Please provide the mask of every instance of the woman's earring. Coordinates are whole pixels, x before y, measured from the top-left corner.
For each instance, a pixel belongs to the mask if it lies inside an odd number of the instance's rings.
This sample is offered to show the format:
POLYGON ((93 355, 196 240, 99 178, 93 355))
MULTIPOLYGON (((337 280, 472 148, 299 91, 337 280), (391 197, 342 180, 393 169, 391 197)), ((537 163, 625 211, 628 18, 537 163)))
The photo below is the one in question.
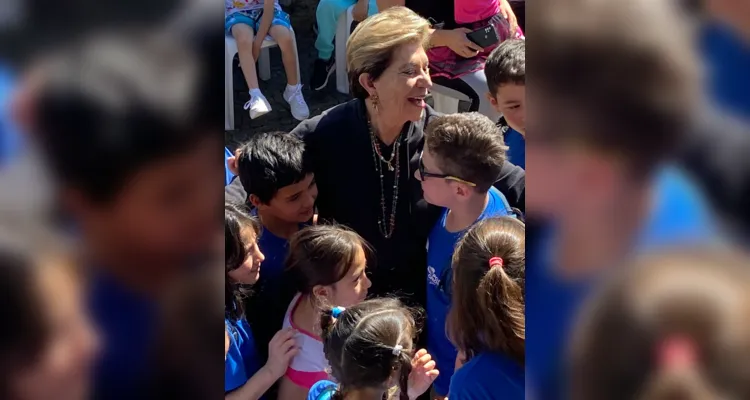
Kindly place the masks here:
POLYGON ((378 111, 379 103, 379 99, 377 95, 378 94, 375 94, 371 95, 371 100, 374 108, 376 112, 378 111))

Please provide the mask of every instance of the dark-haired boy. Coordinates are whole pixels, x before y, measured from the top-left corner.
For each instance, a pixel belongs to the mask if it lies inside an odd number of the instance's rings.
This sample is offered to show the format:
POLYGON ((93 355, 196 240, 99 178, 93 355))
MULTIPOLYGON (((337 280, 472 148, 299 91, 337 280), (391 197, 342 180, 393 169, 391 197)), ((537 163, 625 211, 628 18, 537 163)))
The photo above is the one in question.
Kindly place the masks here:
MULTIPOLYGON (((313 218, 317 189, 309 159, 304 156, 304 142, 295 136, 280 132, 258 134, 238 148, 232 167, 243 187, 246 201, 254 207, 254 212, 264 227, 257 244, 265 257, 259 280, 255 286, 254 293, 247 308, 248 320, 259 343, 268 343, 281 325, 285 308, 289 299, 282 299, 282 276, 289 238, 313 218)), ((262 362, 268 354, 260 347, 262 362)))
POLYGON ((457 351, 445 334, 446 317, 451 303, 450 286, 450 266, 454 248, 464 232, 477 221, 495 216, 503 216, 513 214, 502 192, 493 187, 506 160, 506 147, 496 124, 484 115, 477 113, 463 113, 437 117, 429 124, 425 132, 425 145, 415 177, 420 180, 426 202, 444 208, 440 218, 429 234, 427 245, 427 323, 428 351, 441 367, 441 372, 434 384, 435 394, 447 397, 449 385, 457 355, 457 351))
POLYGON ((103 343, 102 353, 95 369, 93 398, 128 399, 147 397, 144 386, 149 378, 154 335, 158 319, 158 300, 183 272, 216 248, 216 239, 221 230, 216 216, 222 201, 219 179, 221 168, 216 156, 221 145, 211 116, 197 99, 204 99, 198 58, 185 47, 156 37, 137 40, 103 36, 65 52, 49 64, 50 70, 41 84, 33 105, 35 117, 32 134, 41 147, 50 171, 58 181, 58 203, 83 245, 83 264, 88 267, 86 301, 103 343))
POLYGON ((487 97, 497 112, 503 114, 498 124, 502 127, 505 144, 509 146, 508 157, 510 162, 525 169, 525 74, 526 70, 525 55, 525 41, 520 39, 510 39, 503 42, 491 52, 486 61, 484 70, 489 90, 487 97))

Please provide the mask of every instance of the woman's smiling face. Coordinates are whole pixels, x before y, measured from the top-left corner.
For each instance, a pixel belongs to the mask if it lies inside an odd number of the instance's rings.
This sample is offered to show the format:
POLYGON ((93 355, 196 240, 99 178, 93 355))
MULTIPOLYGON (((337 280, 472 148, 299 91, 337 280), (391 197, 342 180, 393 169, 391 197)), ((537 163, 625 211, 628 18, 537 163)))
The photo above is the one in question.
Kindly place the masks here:
POLYGON ((422 45, 418 42, 401 45, 395 49, 390 63, 381 76, 371 83, 373 88, 369 88, 370 96, 376 94, 378 98, 378 111, 381 117, 389 121, 418 121, 422 116, 422 112, 426 105, 425 98, 432 84, 429 74, 429 61, 422 45))

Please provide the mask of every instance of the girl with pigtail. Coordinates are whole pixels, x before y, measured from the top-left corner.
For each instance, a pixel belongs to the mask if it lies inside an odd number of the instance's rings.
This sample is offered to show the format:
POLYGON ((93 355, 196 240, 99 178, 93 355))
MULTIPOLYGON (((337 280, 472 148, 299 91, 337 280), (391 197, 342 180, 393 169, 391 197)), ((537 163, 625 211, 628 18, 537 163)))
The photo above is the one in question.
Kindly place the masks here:
POLYGON ((439 373, 427 350, 414 351, 414 338, 418 332, 412 312, 396 299, 373 299, 348 308, 334 307, 323 311, 320 322, 325 355, 329 362, 331 375, 337 382, 322 380, 311 387, 307 400, 414 400, 427 391, 439 373))
POLYGON ((455 372, 451 379, 449 394, 450 400, 492 400, 496 399, 511 400, 525 398, 525 303, 524 299, 525 273, 525 225, 514 217, 500 217, 482 220, 469 229, 456 248, 452 261, 453 277, 452 287, 453 291, 452 306, 448 316, 446 329, 448 336, 459 351, 455 372))
POLYGON ((748 257, 727 250, 695 248, 691 250, 679 249, 675 252, 651 254, 620 270, 588 304, 574 333, 569 361, 570 383, 568 397, 572 400, 695 400, 750 399, 750 270, 748 257))

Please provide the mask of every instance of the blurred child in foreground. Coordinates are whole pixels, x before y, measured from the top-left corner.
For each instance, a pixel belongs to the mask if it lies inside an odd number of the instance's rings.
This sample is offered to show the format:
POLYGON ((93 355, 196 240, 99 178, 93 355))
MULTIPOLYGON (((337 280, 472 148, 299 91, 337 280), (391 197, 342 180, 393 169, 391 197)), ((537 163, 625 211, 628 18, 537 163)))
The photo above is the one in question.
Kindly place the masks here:
POLYGON ((2 234, 0 238, 0 316, 3 322, 0 332, 0 398, 11 400, 44 400, 48 399, 83 400, 90 398, 95 358, 100 348, 100 343, 86 311, 85 302, 81 295, 82 284, 79 273, 69 254, 56 243, 37 238, 22 240, 2 234))
POLYGON ((546 225, 527 252, 528 271, 526 283, 527 367, 531 390, 542 399, 560 399, 567 385, 562 352, 580 305, 596 282, 630 255, 665 246, 706 242, 716 233, 712 218, 700 194, 682 172, 672 166, 671 155, 685 138, 689 117, 698 100, 699 83, 687 28, 672 3, 641 0, 623 2, 558 0, 543 2, 536 36, 545 45, 529 47, 527 55, 534 68, 534 85, 529 86, 529 123, 527 127, 527 157, 534 170, 529 182, 535 195, 528 202, 526 212, 546 221, 546 225), (664 35, 663 30, 667 29, 674 34, 664 35))
POLYGON ((570 370, 571 376, 570 400, 593 400, 744 399, 750 398, 750 263, 744 255, 724 250, 682 249, 638 259, 624 274, 619 274, 588 304, 572 346, 570 370))
POLYGON ((140 398, 149 375, 149 353, 156 331, 158 298, 186 269, 195 266, 210 249, 221 226, 216 216, 222 202, 221 182, 222 168, 216 157, 221 144, 211 113, 215 109, 200 105, 209 96, 206 72, 192 45, 182 42, 183 38, 144 33, 130 37, 102 35, 63 50, 50 58, 49 73, 34 102, 33 138, 38 141, 51 172, 57 180, 57 204, 67 219, 66 231, 73 232, 81 247, 81 262, 87 278, 86 297, 95 322, 105 342, 96 373, 95 398, 120 399, 140 398))

